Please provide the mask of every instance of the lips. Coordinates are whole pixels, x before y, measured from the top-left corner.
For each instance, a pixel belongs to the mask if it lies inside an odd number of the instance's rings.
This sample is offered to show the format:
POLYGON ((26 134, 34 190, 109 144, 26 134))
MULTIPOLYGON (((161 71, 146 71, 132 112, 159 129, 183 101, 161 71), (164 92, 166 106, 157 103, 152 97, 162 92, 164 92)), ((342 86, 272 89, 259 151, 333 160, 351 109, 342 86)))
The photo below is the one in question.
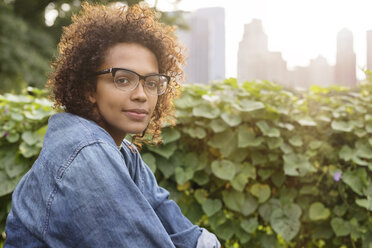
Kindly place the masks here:
POLYGON ((138 121, 143 121, 149 113, 149 112, 143 109, 126 109, 128 110, 123 110, 123 113, 128 117, 131 119, 138 121))

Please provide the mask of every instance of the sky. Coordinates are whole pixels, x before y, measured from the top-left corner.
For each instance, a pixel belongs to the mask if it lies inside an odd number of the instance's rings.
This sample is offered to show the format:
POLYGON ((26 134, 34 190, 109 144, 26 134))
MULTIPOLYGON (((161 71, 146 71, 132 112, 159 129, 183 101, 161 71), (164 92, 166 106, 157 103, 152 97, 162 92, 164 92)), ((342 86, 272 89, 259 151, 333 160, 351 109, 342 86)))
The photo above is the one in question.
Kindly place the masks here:
MULTIPOLYGON (((174 5, 175 0, 158 0, 158 9, 166 11, 172 11, 176 9, 191 11, 201 8, 212 7, 225 7, 226 53, 226 77, 237 77, 237 57, 238 47, 243 35, 244 25, 249 23, 254 19, 261 19, 264 31, 268 36, 269 51, 279 51, 287 62, 288 69, 292 69, 297 66, 307 66, 311 60, 320 55, 326 58, 329 64, 334 65, 336 58, 336 41, 337 33, 345 27, 353 33, 354 41, 354 49, 357 61, 357 76, 361 79, 365 76, 359 67, 366 67, 366 30, 372 30, 372 0, 227 0, 181 0, 178 4, 174 5)), ((148 0, 149 5, 153 4, 155 0, 148 0)))

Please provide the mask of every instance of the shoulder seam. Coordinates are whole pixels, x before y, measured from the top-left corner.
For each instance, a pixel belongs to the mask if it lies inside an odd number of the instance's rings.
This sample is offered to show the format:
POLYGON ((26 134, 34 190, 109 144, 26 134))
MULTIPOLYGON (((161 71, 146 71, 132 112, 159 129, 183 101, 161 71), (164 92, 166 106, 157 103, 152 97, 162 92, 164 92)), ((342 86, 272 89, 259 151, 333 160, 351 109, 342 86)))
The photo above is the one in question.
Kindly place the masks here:
MULTIPOLYGON (((42 236, 45 240, 45 236, 47 232, 49 225, 49 220, 51 208, 54 198, 57 193, 57 182, 62 180, 63 177, 66 171, 77 156, 81 151, 84 148, 91 145, 100 143, 103 144, 109 145, 111 147, 116 148, 111 144, 101 139, 97 139, 89 142, 84 142, 80 143, 73 153, 69 158, 66 163, 59 168, 57 172, 56 181, 55 185, 54 185, 53 189, 49 195, 47 202, 46 214, 44 223, 42 231, 42 236)), ((120 151, 116 149, 113 150, 115 150, 119 153, 121 152, 120 151)))

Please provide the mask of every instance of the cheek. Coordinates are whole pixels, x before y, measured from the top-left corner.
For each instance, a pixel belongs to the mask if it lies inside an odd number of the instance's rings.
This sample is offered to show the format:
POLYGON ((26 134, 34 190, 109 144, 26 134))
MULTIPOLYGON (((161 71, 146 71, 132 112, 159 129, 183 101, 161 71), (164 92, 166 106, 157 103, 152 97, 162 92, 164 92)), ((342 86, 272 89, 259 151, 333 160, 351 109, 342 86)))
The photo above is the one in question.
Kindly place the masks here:
POLYGON ((159 100, 158 97, 154 97, 154 99, 151 99, 150 103, 152 107, 151 108, 154 113, 155 108, 156 109, 158 101, 159 100))

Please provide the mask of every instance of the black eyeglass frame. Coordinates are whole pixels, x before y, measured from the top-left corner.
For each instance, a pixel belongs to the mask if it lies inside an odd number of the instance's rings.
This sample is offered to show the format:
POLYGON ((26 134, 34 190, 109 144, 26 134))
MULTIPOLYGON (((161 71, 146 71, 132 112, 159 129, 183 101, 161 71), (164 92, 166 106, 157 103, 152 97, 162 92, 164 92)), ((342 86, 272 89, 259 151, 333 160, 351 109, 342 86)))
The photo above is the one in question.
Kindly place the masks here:
MULTIPOLYGON (((164 91, 156 95, 160 95, 164 94, 170 81, 170 76, 169 76, 162 74, 157 74, 155 73, 146 75, 146 76, 141 75, 134 71, 128 69, 122 68, 109 68, 104 70, 96 72, 96 75, 99 75, 111 73, 113 78, 115 78, 115 75, 117 71, 121 70, 133 73, 139 77, 139 79, 135 87, 131 90, 130 91, 134 90, 137 87, 141 80, 147 81, 146 80, 146 78, 153 76, 162 76, 166 78, 167 79, 167 83, 164 91)), ((114 81, 114 83, 116 87, 116 83, 114 81)), ((127 92, 129 91, 124 91, 127 92)), ((121 90, 120 88, 119 90, 121 90)))

